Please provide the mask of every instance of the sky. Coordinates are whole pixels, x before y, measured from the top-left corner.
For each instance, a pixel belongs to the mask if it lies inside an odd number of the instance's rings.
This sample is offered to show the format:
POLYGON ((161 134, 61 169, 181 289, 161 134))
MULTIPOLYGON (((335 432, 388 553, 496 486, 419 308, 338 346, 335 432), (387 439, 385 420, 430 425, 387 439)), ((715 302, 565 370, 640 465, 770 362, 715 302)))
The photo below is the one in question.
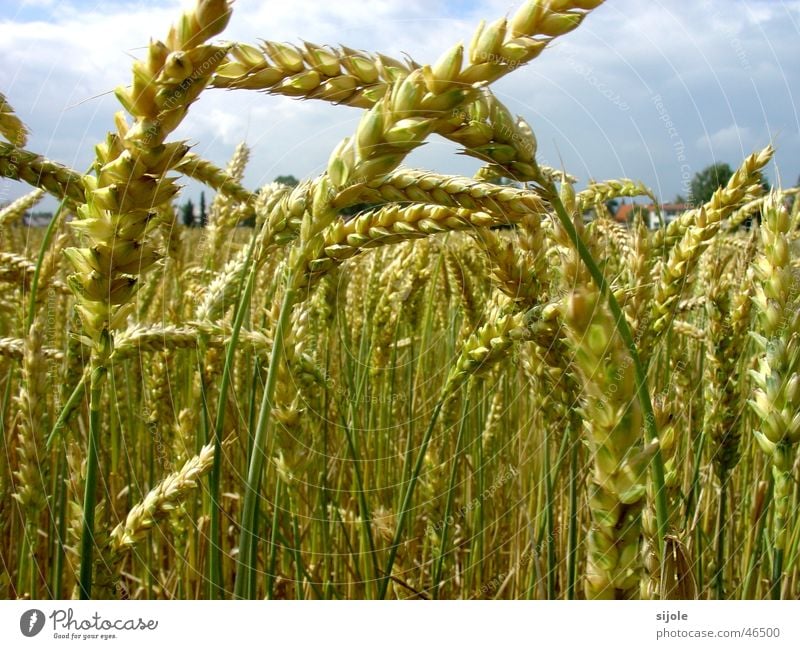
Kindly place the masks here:
MULTIPOLYGON (((746 155, 773 142, 778 152, 767 174, 771 182, 794 186, 800 173, 800 0, 607 0, 575 31, 556 40, 540 57, 493 85, 496 95, 516 114, 524 116, 537 135, 539 161, 571 172, 583 187, 589 180, 628 177, 647 183, 664 202, 686 193, 692 176, 714 161, 737 167, 746 155)), ((83 0, 4 0, 0 5, 0 89, 32 132, 27 148, 78 170, 86 170, 93 158, 93 147, 113 126, 113 114, 120 109, 112 89, 129 83, 131 60, 142 56, 150 37, 162 38, 182 9, 194 3, 180 0, 91 1, 83 0)), ((262 38, 299 44, 303 40, 385 53, 401 60, 406 54, 421 63, 432 62, 456 41, 468 44, 478 22, 512 14, 521 3, 504 0, 339 0, 330 3, 311 0, 235 0, 233 16, 222 38, 253 44, 262 38)), ((245 140, 253 152, 243 183, 253 190, 280 175, 313 176, 324 170, 331 150, 357 127, 360 110, 316 101, 302 101, 255 92, 207 89, 172 137, 189 141, 197 153, 223 167, 238 143, 245 140)), ((407 166, 471 176, 481 163, 458 153, 456 145, 436 136, 406 160, 407 166)), ((0 179, 0 203, 17 197, 29 190, 22 184, 0 179)), ((200 188, 186 181, 183 195, 196 200, 200 188)))

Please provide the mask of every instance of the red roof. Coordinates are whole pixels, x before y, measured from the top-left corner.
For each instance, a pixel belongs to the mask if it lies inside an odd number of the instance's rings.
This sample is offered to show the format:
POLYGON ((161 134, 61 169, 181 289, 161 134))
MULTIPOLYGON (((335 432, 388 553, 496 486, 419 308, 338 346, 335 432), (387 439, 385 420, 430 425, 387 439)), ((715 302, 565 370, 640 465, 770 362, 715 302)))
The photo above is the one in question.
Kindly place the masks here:
MULTIPOLYGON (((644 205, 635 203, 625 203, 619 206, 614 216, 615 220, 622 223, 626 223, 630 222, 634 208, 638 206, 647 213, 655 211, 655 207, 652 203, 644 205)), ((662 213, 668 214, 679 213, 692 209, 692 205, 684 203, 665 203, 660 206, 662 213)))
POLYGON ((630 220, 631 214, 635 205, 631 203, 630 204, 626 203, 619 206, 614 216, 615 220, 622 223, 628 223, 630 220))

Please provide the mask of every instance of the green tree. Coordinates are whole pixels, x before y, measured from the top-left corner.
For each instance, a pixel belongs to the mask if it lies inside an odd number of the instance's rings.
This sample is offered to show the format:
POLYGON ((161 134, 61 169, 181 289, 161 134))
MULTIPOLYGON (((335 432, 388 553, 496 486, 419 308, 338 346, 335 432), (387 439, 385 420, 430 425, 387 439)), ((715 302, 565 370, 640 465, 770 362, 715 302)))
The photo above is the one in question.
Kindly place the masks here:
POLYGON ((206 209, 206 204, 205 195, 203 191, 201 191, 199 209, 199 223, 200 227, 206 227, 208 219, 206 209))
MULTIPOLYGON (((716 163, 697 173, 692 181, 690 199, 695 204, 699 204, 707 202, 711 197, 718 187, 725 185, 733 175, 734 172, 727 163, 716 163)), ((763 172, 758 172, 759 181, 764 191, 769 191, 770 185, 763 172)), ((679 195, 675 202, 687 202, 683 197, 679 195)))
POLYGON ((285 185, 293 187, 299 185, 299 180, 292 175, 283 175, 276 177, 274 182, 285 185))
POLYGON ((192 201, 189 199, 180 207, 181 217, 181 221, 184 226, 188 227, 192 227, 195 225, 194 218, 195 218, 194 211, 194 206, 192 201))
POLYGON ((691 182, 691 191, 690 196, 691 202, 697 205, 707 202, 718 188, 725 185, 733 175, 733 171, 728 163, 715 163, 696 173, 691 182))

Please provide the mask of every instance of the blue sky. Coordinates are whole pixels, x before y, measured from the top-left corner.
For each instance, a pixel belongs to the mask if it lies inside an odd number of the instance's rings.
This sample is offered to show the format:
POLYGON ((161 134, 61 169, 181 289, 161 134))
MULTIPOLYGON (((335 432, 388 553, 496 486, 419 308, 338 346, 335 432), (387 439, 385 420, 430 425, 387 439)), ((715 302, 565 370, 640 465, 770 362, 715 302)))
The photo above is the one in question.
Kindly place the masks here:
MULTIPOLYGON (((767 172, 773 182, 780 175, 785 185, 795 184, 800 173, 800 64, 800 0, 607 0, 579 29, 554 43, 541 57, 493 86, 498 96, 531 123, 538 137, 540 160, 568 170, 582 181, 628 176, 646 182, 666 201, 684 192, 690 176, 716 160, 736 166, 748 154, 772 141, 777 147, 776 163, 767 172)), ((29 148, 78 169, 86 169, 93 156, 92 146, 113 126, 113 114, 119 107, 112 93, 115 86, 128 83, 130 64, 152 36, 161 38, 186 2, 175 0, 120 2, 13 0, 0 3, 0 88, 32 131, 29 148)), ((468 41, 478 21, 512 13, 520 3, 496 0, 458 2, 437 0, 343 0, 329 4, 308 0, 281 1, 237 0, 225 38, 253 43, 262 38, 298 43, 301 39, 383 52, 401 59, 406 52, 422 63, 432 61, 453 42, 468 41)), ((191 141, 199 154, 223 165, 239 141, 246 140, 254 150, 244 182, 253 189, 281 174, 312 175, 323 170, 330 150, 356 127, 359 110, 253 93, 207 90, 174 136, 191 141)), ((479 163, 456 153, 456 147, 438 137, 408 158, 409 165, 466 175, 473 175, 479 163)), ((7 200, 26 192, 26 187, 0 179, 0 196, 7 200)), ((188 182, 185 193, 195 198, 199 188, 188 182)))

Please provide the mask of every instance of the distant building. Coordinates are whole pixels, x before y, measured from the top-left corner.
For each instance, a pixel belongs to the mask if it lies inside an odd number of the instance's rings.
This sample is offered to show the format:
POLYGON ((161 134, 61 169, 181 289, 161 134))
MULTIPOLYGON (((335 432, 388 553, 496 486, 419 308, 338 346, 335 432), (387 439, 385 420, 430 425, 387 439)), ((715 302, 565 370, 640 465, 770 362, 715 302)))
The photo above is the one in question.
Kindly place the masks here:
MULTIPOLYGON (((661 205, 661 215, 664 225, 667 225, 673 221, 685 211, 692 209, 692 205, 685 203, 666 203, 661 205)), ((655 229, 660 226, 659 217, 654 205, 651 204, 644 207, 646 208, 648 217, 648 225, 651 229, 655 229)))
POLYGON ((619 206, 618 207, 614 215, 615 220, 621 223, 625 223, 626 224, 631 222, 633 215, 633 211, 635 204, 630 203, 626 203, 619 206))
MULTIPOLYGON (((650 229, 654 229, 658 228, 660 224, 658 215, 655 205, 651 204, 645 204, 627 203, 619 206, 615 214, 615 220, 622 223, 630 223, 634 214, 634 210, 638 208, 643 212, 647 224, 650 229)), ((664 224, 669 224, 685 211, 692 209, 692 205, 685 203, 665 203, 660 206, 664 224)))

